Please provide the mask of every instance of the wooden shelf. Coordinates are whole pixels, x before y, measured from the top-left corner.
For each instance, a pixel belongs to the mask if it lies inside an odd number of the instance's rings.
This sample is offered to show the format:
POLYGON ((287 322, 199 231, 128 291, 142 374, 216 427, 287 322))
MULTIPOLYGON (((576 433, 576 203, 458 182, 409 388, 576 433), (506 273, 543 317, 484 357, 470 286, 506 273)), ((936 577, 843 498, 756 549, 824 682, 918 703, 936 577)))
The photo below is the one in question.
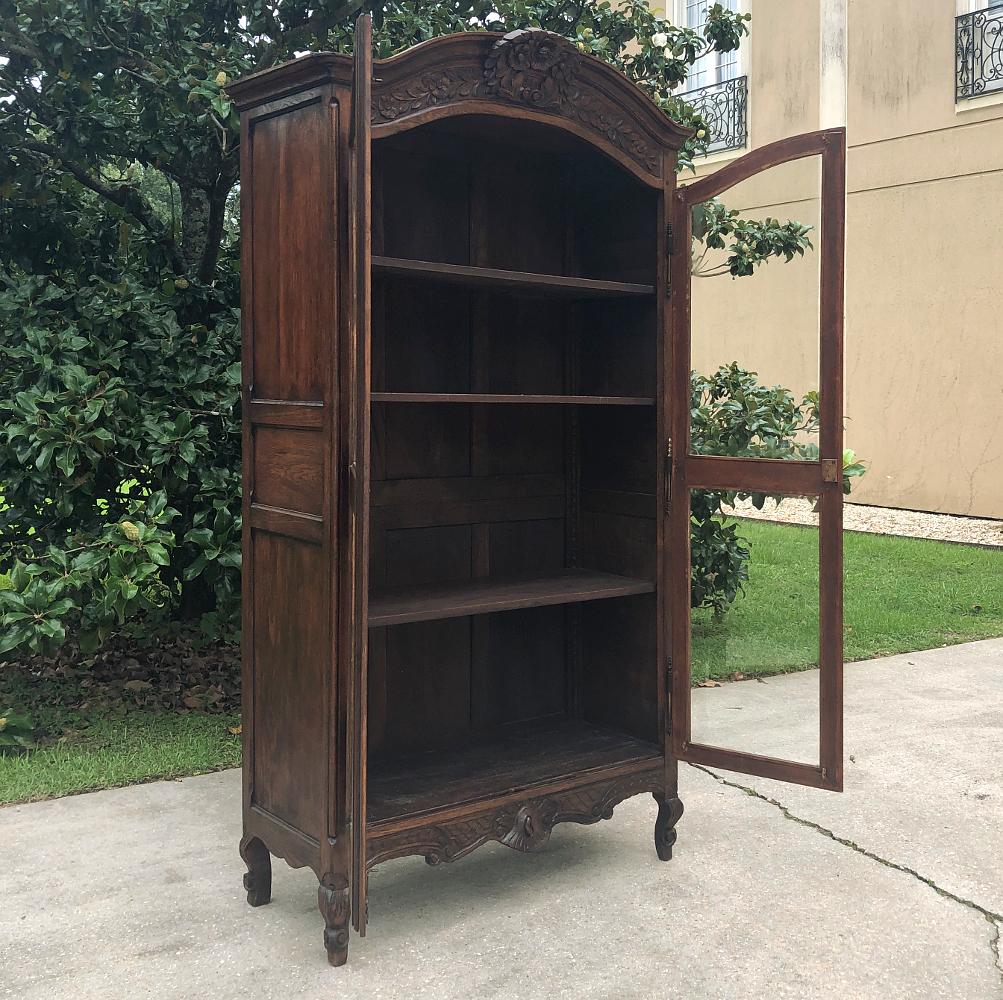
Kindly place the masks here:
POLYGON ((373 392, 371 396, 372 402, 403 403, 472 403, 593 405, 606 406, 652 406, 656 403, 653 397, 581 395, 465 393, 381 392, 373 392))
POLYGON ((374 627, 491 613, 525 608, 583 602, 654 592, 654 582, 580 569, 568 569, 555 574, 497 580, 481 580, 441 585, 427 585, 374 592, 370 595, 368 625, 374 627))
POLYGON ((481 740, 461 747, 370 760, 368 778, 368 820, 374 825, 417 814, 426 814, 457 805, 519 792, 552 780, 594 776, 596 772, 612 769, 629 772, 633 766, 641 767, 662 759, 660 746, 583 722, 562 718, 496 730, 481 740))
POLYGON ((415 278, 467 286, 515 290, 541 295, 583 298, 614 297, 652 297, 655 289, 652 285, 600 280, 432 262, 380 256, 372 256, 373 274, 415 278))

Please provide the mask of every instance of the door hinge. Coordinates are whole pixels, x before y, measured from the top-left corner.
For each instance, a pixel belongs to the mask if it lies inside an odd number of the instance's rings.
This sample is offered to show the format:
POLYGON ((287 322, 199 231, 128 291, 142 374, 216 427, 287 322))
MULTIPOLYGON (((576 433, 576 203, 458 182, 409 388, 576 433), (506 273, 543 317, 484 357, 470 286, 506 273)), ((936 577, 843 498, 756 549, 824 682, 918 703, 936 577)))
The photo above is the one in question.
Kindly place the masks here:
POLYGON ((670 513, 672 494, 672 442, 670 438, 667 443, 665 459, 665 466, 664 509, 666 513, 670 513))
POLYGON ((672 223, 671 222, 666 225, 666 242, 667 254, 670 256, 674 255, 675 251, 674 230, 672 223))
POLYGON ((839 476, 839 469, 837 460, 833 459, 821 459, 822 473, 822 481, 828 483, 836 483, 840 481, 839 476))

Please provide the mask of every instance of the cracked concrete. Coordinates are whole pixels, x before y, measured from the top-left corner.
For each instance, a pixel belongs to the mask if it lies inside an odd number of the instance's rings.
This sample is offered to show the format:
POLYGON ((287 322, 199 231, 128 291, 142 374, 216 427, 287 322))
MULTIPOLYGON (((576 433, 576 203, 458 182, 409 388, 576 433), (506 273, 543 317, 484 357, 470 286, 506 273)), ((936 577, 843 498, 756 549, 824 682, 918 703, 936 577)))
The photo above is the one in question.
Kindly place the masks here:
MULTIPOLYGON (((655 807, 647 796, 622 803, 612 820, 592 827, 559 827, 545 852, 526 856, 492 845, 453 865, 430 869, 417 858, 391 862, 372 874, 370 936, 352 941, 348 967, 333 971, 325 963, 313 875, 276 862, 273 904, 253 911, 244 902, 238 856, 240 777, 235 771, 0 809, 0 842, 4 847, 4 905, 0 910, 0 997, 41 998, 306 998, 336 993, 341 1000, 393 998, 648 1000, 652 998, 966 998, 1003 998, 1000 949, 999 839, 1003 834, 999 777, 1002 643, 982 643, 847 668, 847 793, 843 796, 686 767, 680 777, 686 809, 673 862, 657 863, 651 841, 655 807)), ((755 716, 777 742, 803 740, 804 706, 815 678, 808 674, 773 680, 774 715, 755 716)), ((741 684, 696 693, 703 702, 724 690, 730 705, 763 693, 764 685, 741 684)), ((736 739, 752 714, 729 708, 736 739)))
POLYGON ((1000 948, 1000 932, 1003 915, 991 912, 972 900, 960 897, 938 885, 934 880, 906 866, 887 858, 882 857, 814 822, 795 815, 782 803, 742 784, 728 780, 709 768, 701 765, 691 765, 724 785, 750 795, 779 809, 784 818, 814 831, 871 860, 912 877, 929 887, 940 895, 980 913, 995 931, 990 941, 994 961, 1003 978, 1000 948))

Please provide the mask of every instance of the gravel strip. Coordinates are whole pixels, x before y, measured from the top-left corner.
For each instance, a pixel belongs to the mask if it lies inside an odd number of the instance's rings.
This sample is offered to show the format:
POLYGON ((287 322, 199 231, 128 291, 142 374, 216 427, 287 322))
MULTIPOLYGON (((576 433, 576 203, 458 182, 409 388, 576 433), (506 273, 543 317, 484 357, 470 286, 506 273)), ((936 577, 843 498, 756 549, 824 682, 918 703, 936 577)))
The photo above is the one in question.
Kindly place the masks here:
MULTIPOLYGON (((1003 547, 1003 521, 897 509, 846 503, 844 507, 844 528, 849 530, 1003 547)), ((813 501, 801 498, 786 498, 779 504, 769 498, 761 511, 756 509, 749 500, 738 501, 733 508, 725 508, 726 512, 739 517, 795 524, 818 525, 818 516, 812 509, 813 501)))

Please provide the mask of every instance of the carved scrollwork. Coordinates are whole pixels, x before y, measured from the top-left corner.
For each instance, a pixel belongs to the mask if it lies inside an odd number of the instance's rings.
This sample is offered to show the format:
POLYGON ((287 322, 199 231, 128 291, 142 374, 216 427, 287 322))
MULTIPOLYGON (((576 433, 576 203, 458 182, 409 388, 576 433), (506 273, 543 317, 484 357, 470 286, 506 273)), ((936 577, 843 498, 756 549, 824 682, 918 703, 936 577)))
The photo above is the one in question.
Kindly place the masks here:
POLYGON ((324 942, 328 955, 329 963, 336 966, 343 965, 347 960, 349 940, 350 897, 348 879, 342 875, 329 873, 320 882, 318 888, 318 907, 325 921, 324 942))
POLYGON ((434 106, 473 97, 481 96, 483 89, 483 79, 480 73, 460 68, 422 73, 385 93, 375 97, 374 122, 387 121, 434 106))
POLYGON ((513 849, 528 852, 542 848, 548 842, 560 808, 559 803, 553 799, 544 799, 525 804, 517 811, 509 826, 509 816, 505 814, 499 816, 496 825, 498 829, 508 826, 508 830, 498 838, 501 843, 513 849))
POLYGON ((683 813, 683 802, 675 795, 667 797, 657 792, 654 797, 658 807, 654 833, 656 852, 660 860, 665 861, 671 860, 673 846, 677 838, 676 826, 683 813))
POLYGON ((271 900, 271 861, 269 851, 259 838, 252 836, 246 836, 240 841, 239 852, 247 867, 247 871, 243 877, 243 886, 246 891, 248 903, 252 906, 266 905, 271 900))
POLYGON ((651 173, 657 173, 659 155, 648 139, 641 134, 617 105, 604 94, 580 83, 582 55, 572 43, 560 36, 540 29, 520 29, 508 33, 495 41, 485 57, 482 68, 459 66, 437 69, 426 68, 374 95, 373 120, 376 124, 390 122, 405 115, 457 101, 475 99, 501 101, 560 116, 579 122, 600 135, 651 173))
POLYGON ((390 834, 377 840, 369 851, 368 862, 370 867, 395 857, 415 854, 424 856, 427 863, 433 865, 457 860, 486 843, 496 841, 519 851, 539 850, 547 844, 554 826, 562 822, 590 824, 612 817, 616 804, 633 795, 658 790, 662 779, 660 771, 645 771, 622 778, 579 787, 460 819, 390 834))

